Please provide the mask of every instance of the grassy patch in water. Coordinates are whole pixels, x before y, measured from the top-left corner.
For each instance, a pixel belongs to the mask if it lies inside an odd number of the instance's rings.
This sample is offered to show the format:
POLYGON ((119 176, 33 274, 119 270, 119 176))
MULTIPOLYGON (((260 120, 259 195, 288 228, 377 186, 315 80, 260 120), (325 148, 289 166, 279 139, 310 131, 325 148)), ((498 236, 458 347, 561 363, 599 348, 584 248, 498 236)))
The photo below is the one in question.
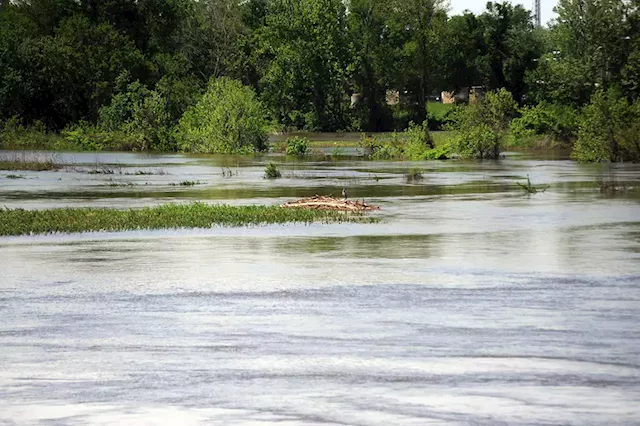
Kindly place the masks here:
POLYGON ((168 185, 173 186, 186 186, 186 187, 204 184, 206 182, 196 181, 191 181, 185 180, 187 181, 183 181, 176 183, 171 183, 168 185))
POLYGON ((292 223, 302 223, 375 222, 376 218, 370 218, 360 214, 347 214, 338 212, 290 208, 286 209, 278 206, 244 206, 210 205, 199 203, 190 204, 168 204, 152 207, 122 210, 110 208, 64 208, 44 210, 0 209, 0 236, 60 233, 72 233, 96 231, 124 231, 146 229, 207 228, 215 225, 236 227, 254 225, 292 223))
POLYGON ((54 162, 53 158, 49 156, 37 153, 16 153, 0 157, 0 170, 13 171, 21 171, 25 170, 32 171, 48 171, 60 169, 62 166, 54 162))

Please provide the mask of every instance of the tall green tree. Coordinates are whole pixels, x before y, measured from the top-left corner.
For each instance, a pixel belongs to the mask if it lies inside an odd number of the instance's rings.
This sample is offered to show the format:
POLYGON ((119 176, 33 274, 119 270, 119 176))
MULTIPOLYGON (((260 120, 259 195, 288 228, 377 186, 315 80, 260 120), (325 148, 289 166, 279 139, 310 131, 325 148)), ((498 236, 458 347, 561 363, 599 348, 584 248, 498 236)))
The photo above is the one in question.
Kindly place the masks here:
POLYGON ((506 88, 514 97, 520 103, 527 89, 525 76, 527 72, 536 68, 538 59, 541 54, 542 43, 534 30, 531 12, 519 5, 514 6, 508 2, 499 3, 489 2, 487 6, 487 11, 480 16, 484 32, 484 46, 483 53, 489 72, 485 79, 485 84, 491 89, 506 88))
POLYGON ((135 75, 144 67, 144 57, 128 38, 107 23, 93 26, 85 16, 75 15, 61 23, 53 37, 45 37, 40 40, 32 51, 34 63, 39 71, 37 82, 43 96, 51 101, 43 106, 49 110, 42 112, 54 118, 55 127, 63 127, 66 123, 81 120, 96 121, 101 106, 109 102, 114 92, 116 78, 123 72, 128 71, 135 75))
POLYGON ((241 79, 244 68, 245 55, 241 47, 241 42, 246 35, 248 29, 243 21, 243 11, 237 0, 204 0, 202 1, 191 1, 187 3, 188 12, 180 30, 179 40, 180 40, 179 50, 189 62, 193 71, 206 83, 210 77, 230 76, 241 79))
POLYGON ((445 70, 442 84, 442 88, 449 91, 456 91, 466 87, 484 85, 485 77, 489 73, 487 63, 483 55, 486 50, 484 39, 484 27, 476 15, 470 12, 465 12, 464 14, 451 17, 448 21, 442 35, 442 55, 441 59, 445 70))
POLYGON ((345 4, 340 0, 273 0, 269 5, 266 23, 261 35, 262 54, 268 58, 269 63, 261 83, 263 97, 280 123, 286 126, 293 126, 310 130, 337 130, 345 128, 347 107, 346 90, 348 84, 349 64, 346 15, 345 4))
POLYGON ((539 69, 529 78, 533 83, 533 94, 538 99, 578 106, 586 104, 597 91, 614 87, 624 87, 629 97, 637 97, 639 93, 637 65, 640 65, 640 56, 637 52, 640 45, 638 17, 639 4, 637 0, 630 1, 618 0, 559 0, 556 10, 558 18, 551 28, 549 50, 541 60, 539 69))
POLYGON ((434 84, 438 77, 439 57, 439 35, 442 31, 443 25, 446 20, 446 9, 447 3, 443 0, 394 0, 389 9, 389 13, 396 26, 404 26, 406 37, 403 50, 403 63, 405 70, 403 85, 412 99, 417 121, 421 123, 427 119, 427 98, 436 88, 434 84))
POLYGON ((402 69, 402 48, 406 38, 404 27, 389 19, 389 12, 392 2, 388 0, 352 0, 349 5, 349 36, 351 43, 353 65, 353 78, 355 90, 363 95, 364 101, 363 106, 367 112, 365 127, 367 131, 375 131, 386 130, 385 116, 386 112, 386 89, 395 87, 402 69))

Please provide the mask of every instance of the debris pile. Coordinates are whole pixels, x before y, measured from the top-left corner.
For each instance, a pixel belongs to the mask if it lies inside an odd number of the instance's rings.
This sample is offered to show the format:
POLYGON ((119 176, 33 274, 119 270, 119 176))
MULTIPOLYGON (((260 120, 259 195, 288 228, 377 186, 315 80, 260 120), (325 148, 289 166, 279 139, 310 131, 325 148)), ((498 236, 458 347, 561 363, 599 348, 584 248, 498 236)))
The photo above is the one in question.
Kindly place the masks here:
POLYGON ((378 206, 369 205, 365 204, 364 199, 360 200, 350 200, 316 195, 312 197, 286 203, 280 206, 286 208, 300 208, 314 210, 329 210, 338 211, 361 212, 375 210, 379 210, 378 206))

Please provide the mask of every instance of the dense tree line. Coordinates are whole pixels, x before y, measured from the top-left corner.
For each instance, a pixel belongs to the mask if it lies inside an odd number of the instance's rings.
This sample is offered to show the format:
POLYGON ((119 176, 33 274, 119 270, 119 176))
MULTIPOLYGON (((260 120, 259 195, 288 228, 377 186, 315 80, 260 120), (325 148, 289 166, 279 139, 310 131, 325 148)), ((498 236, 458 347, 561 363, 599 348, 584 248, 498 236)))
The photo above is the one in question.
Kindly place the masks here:
MULTIPOLYGON (((222 77, 238 81, 255 93, 265 117, 276 128, 333 131, 340 130, 375 131, 407 128, 410 121, 422 123, 430 117, 427 100, 443 92, 481 85, 488 90, 506 89, 529 116, 519 123, 522 131, 540 131, 536 117, 550 109, 581 110, 597 95, 599 102, 626 102, 630 109, 640 95, 640 0, 560 0, 557 7, 558 19, 545 29, 535 29, 530 11, 506 2, 488 2, 484 13, 449 16, 444 0, 20 0, 0 2, 0 122, 35 124, 56 132, 64 129, 71 134, 79 124, 133 136, 140 149, 176 149, 181 143, 174 130, 185 126, 185 111, 191 119, 207 109, 198 103, 209 87, 224 87, 244 93, 242 87, 211 82, 222 77), (389 90, 400 92, 403 102, 390 106, 386 98, 389 90), (349 96, 359 92, 363 101, 352 109, 349 96)), ((215 103, 213 96, 207 96, 207 103, 215 103)))

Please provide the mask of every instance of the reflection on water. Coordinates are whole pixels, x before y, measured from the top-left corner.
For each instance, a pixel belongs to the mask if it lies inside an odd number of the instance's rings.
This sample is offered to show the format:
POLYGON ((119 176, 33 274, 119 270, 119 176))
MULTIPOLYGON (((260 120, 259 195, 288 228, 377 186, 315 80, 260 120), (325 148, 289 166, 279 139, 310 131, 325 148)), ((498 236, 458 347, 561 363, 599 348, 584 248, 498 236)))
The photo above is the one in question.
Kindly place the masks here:
MULTIPOLYGON (((261 179, 262 158, 239 165, 240 175, 224 179, 211 159, 162 156, 148 159, 148 164, 167 164, 168 175, 116 177, 151 183, 151 187, 95 190, 107 177, 68 172, 30 174, 23 183, 0 178, 0 204, 37 208, 66 205, 138 206, 168 200, 223 200, 230 203, 277 203, 300 194, 333 191, 348 180, 351 194, 381 204, 381 224, 297 225, 0 238, 0 424, 272 424, 311 425, 536 424, 598 425, 640 424, 640 200, 633 190, 610 197, 600 194, 594 182, 602 168, 522 156, 495 163, 419 163, 426 179, 420 184, 407 184, 403 175, 417 164, 354 161, 296 163, 295 176, 274 182, 261 179), (547 192, 527 198, 518 191, 515 182, 528 175, 535 184, 551 185, 547 192), (203 188, 168 191, 169 182, 187 179, 208 181, 203 188)), ((616 166, 618 181, 640 187, 640 168, 634 164, 616 166)), ((110 154, 109 161, 140 167, 146 156, 110 154)))

